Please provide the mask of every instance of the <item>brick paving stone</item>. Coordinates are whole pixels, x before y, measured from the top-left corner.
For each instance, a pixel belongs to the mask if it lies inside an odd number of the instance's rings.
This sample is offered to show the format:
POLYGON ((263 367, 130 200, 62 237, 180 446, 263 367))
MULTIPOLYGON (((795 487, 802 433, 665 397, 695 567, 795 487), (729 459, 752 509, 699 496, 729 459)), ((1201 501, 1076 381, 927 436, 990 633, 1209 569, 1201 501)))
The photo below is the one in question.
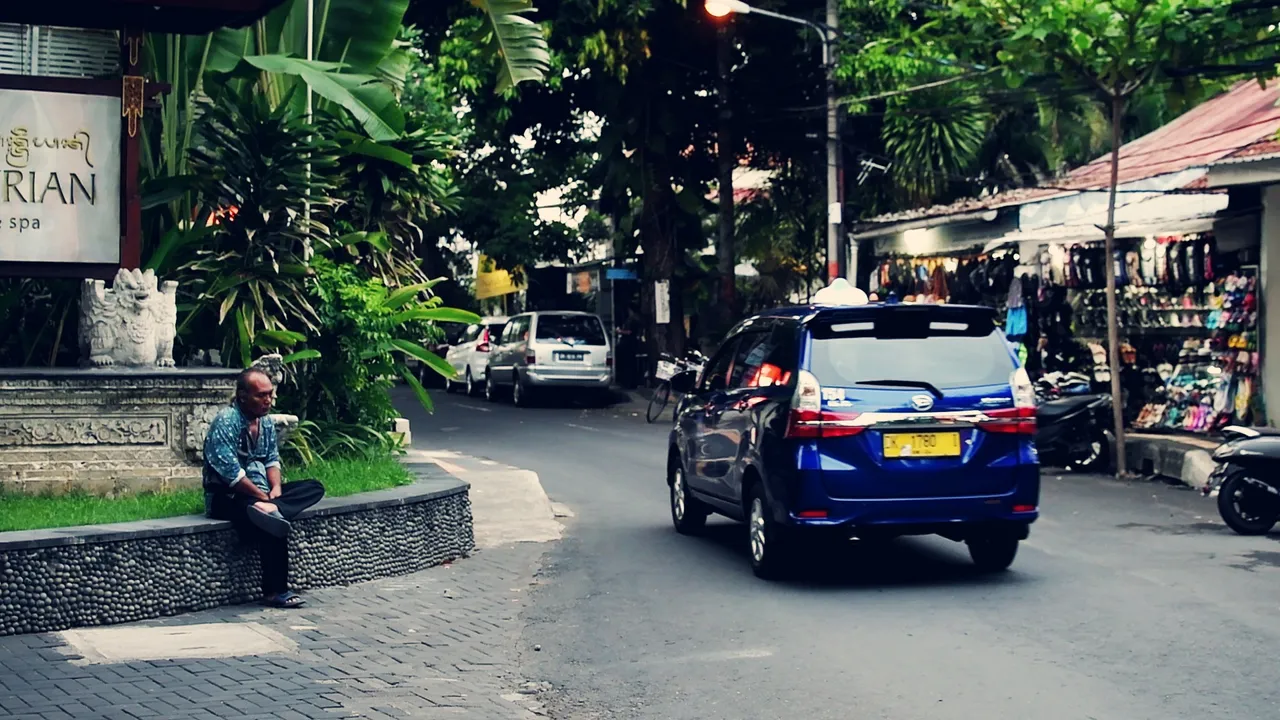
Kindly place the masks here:
POLYGON ((182 625, 216 622, 258 622, 284 634, 299 646, 296 653, 255 657, 161 660, 104 665, 84 664, 52 634, 0 637, 0 718, 28 718, 32 720, 180 718, 198 720, 263 717, 290 720, 345 718, 467 718, 471 720, 525 720, 536 716, 526 708, 502 698, 516 686, 515 644, 526 594, 512 589, 528 587, 545 545, 521 544, 483 550, 452 564, 405 576, 309 592, 310 606, 295 612, 250 606, 221 608, 143 623, 147 625, 182 625))

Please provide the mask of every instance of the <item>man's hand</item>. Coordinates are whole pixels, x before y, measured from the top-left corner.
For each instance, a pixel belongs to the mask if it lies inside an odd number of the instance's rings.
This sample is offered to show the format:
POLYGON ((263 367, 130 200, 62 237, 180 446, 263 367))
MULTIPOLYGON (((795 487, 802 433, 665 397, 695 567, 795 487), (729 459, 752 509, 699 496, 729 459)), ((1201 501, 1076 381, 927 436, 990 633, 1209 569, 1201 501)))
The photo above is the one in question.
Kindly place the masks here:
POLYGON ((268 479, 269 487, 268 499, 275 499, 280 497, 282 492, 282 474, 279 467, 274 466, 267 468, 266 473, 268 479))

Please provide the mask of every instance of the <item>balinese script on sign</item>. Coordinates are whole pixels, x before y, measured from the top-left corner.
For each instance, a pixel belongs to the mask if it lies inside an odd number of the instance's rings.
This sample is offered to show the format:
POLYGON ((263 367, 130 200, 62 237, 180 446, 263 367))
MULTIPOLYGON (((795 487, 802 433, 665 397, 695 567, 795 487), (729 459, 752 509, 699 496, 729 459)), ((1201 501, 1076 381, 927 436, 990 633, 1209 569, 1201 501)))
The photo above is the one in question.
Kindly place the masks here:
POLYGON ((0 89, 0 262, 118 263, 120 259, 121 211, 121 100, 113 97, 50 92, 0 89))

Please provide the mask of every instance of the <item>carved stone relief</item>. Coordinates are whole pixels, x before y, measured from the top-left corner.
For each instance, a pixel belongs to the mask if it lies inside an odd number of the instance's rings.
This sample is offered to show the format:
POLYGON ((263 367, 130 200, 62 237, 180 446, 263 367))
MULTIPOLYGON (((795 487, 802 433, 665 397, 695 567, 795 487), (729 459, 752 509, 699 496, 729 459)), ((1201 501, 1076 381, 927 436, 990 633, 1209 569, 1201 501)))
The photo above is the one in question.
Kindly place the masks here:
POLYGON ((1 417, 0 422, 0 446, 81 445, 113 445, 164 444, 168 441, 167 422, 164 418, 145 417, 97 418, 65 417, 23 418, 1 417))

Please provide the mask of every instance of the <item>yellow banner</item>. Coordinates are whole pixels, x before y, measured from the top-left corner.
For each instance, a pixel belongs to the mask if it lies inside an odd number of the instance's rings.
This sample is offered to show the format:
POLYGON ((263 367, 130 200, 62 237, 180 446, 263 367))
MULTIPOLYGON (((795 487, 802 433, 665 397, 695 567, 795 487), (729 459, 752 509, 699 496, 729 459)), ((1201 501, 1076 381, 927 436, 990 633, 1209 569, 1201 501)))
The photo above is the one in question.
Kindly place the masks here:
POLYGON ((497 268, 495 263, 485 255, 479 255, 478 270, 475 286, 475 297, 481 300, 519 292, 525 289, 525 283, 516 283, 510 272, 497 268))

